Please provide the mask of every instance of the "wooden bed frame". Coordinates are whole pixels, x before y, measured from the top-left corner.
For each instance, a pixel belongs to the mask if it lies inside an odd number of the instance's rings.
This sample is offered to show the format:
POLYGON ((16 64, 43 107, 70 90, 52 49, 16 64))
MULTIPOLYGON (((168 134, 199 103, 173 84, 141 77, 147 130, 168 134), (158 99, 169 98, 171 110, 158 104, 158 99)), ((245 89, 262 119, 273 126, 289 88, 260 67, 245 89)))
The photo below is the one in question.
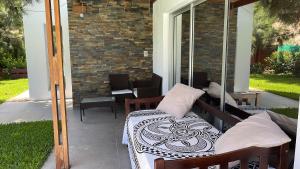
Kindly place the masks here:
MULTIPOLYGON (((280 146, 268 148, 251 147, 235 151, 222 154, 205 157, 191 158, 186 159, 170 160, 165 160, 161 158, 155 160, 155 169, 181 169, 194 168, 198 167, 201 169, 207 169, 209 166, 220 165, 220 169, 228 169, 228 163, 233 161, 240 160, 241 162, 241 169, 248 169, 248 160, 253 157, 259 157, 259 161, 260 165, 259 169, 268 169, 268 164, 272 164, 272 166, 276 166, 276 169, 288 169, 288 158, 289 142, 280 146)), ((199 99, 195 102, 195 106, 199 107, 201 110, 206 112, 222 120, 230 125, 234 125, 242 120, 235 117, 236 116, 242 119, 244 119, 249 116, 243 112, 236 111, 230 112, 223 112, 211 106, 203 101, 199 99)), ((160 97, 137 99, 125 99, 125 110, 126 116, 132 111, 146 109, 156 108, 157 106, 164 97, 160 95, 160 97)))

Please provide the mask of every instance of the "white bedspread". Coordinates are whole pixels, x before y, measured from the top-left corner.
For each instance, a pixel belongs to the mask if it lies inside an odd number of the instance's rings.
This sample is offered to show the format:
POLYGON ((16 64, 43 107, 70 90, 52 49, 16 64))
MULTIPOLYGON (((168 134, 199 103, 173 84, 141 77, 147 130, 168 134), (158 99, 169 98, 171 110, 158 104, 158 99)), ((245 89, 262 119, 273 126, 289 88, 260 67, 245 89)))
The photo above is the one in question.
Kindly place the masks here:
POLYGON ((183 119, 177 120, 170 116, 162 112, 155 110, 146 110, 133 112, 128 116, 125 124, 122 143, 127 144, 131 161, 132 169, 154 169, 154 160, 158 158, 171 159, 177 159, 191 157, 200 157, 214 154, 214 144, 216 140, 221 134, 221 132, 205 121, 193 113, 188 113, 183 119))

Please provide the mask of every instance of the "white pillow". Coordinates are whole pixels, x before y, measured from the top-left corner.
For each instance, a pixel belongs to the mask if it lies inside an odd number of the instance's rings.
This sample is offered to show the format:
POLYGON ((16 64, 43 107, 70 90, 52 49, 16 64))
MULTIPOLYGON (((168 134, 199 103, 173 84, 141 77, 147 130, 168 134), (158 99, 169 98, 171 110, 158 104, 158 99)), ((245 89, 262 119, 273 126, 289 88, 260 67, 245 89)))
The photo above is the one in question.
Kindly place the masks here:
POLYGON ((199 89, 197 89, 178 83, 166 94, 166 95, 162 101, 160 103, 157 108, 157 110, 159 110, 169 114, 177 118, 178 119, 183 118, 185 114, 189 112, 192 107, 194 103, 199 97, 205 93, 205 92, 199 89))
MULTIPOLYGON (((218 83, 214 82, 210 82, 209 87, 207 91, 208 94, 212 97, 217 98, 221 98, 221 87, 218 83)), ((226 92, 225 93, 225 102, 235 107, 239 107, 238 106, 236 102, 231 96, 231 95, 226 92)))
POLYGON ((249 117, 249 118, 237 124, 224 133, 215 143, 215 153, 220 154, 233 151, 251 147, 254 146, 259 147, 263 147, 267 148, 279 146, 286 143, 290 142, 291 140, 281 129, 278 125, 273 122, 270 117, 267 113, 261 113, 249 117))

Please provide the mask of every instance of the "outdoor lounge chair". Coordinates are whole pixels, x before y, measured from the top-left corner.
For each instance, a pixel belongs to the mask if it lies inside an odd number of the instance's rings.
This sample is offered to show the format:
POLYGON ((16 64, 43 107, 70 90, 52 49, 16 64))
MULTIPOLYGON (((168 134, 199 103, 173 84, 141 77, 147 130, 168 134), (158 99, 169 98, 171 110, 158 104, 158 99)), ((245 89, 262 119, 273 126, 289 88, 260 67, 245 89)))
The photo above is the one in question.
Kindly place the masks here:
POLYGON ((208 88, 210 81, 208 80, 208 76, 207 72, 194 72, 193 77, 193 87, 199 89, 201 89, 208 88))
MULTIPOLYGON (((210 83, 209 79, 208 81, 208 76, 207 72, 194 72, 193 75, 193 87, 199 89, 203 89, 208 88, 208 87, 210 83)), ((181 78, 181 83, 187 85, 189 84, 187 83, 189 83, 187 78, 181 78)))
POLYGON ((111 92, 112 95, 115 96, 132 94, 132 88, 129 79, 129 75, 127 74, 110 74, 109 77, 111 92))
POLYGON ((142 80, 134 81, 133 84, 133 93, 136 98, 147 98, 152 97, 161 96, 162 80, 162 78, 156 74, 153 74, 151 79, 147 80, 142 80))

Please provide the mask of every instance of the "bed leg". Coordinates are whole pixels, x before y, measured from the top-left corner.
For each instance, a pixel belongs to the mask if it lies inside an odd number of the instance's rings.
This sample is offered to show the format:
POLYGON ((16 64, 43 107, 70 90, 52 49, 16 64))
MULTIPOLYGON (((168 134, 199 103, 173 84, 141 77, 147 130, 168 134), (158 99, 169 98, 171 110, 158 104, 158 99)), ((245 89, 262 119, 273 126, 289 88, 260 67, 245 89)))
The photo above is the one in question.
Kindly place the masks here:
POLYGON ((125 98, 125 116, 127 117, 130 112, 130 100, 127 98, 125 98))
POLYGON ((279 152, 279 156, 278 159, 279 157, 278 166, 275 168, 280 169, 287 169, 288 167, 288 160, 289 144, 287 143, 283 145, 280 148, 279 152))
POLYGON ((155 160, 154 163, 154 169, 165 169, 165 162, 163 158, 159 158, 155 160))

